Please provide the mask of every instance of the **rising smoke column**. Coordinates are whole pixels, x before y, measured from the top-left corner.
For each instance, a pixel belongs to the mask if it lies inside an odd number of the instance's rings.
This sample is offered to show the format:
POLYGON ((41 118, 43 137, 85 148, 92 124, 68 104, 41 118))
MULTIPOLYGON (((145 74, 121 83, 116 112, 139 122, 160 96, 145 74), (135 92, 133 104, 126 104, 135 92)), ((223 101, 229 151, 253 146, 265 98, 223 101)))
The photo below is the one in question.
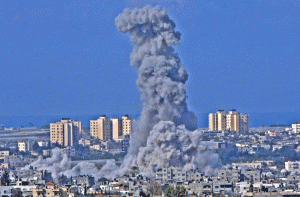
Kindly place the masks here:
MULTIPOLYGON (((150 131, 156 123, 162 120, 173 121, 177 121, 182 123, 184 119, 184 115, 188 114, 186 102, 186 92, 184 84, 187 80, 188 76, 178 57, 174 52, 173 45, 179 45, 180 33, 175 31, 175 23, 170 20, 165 10, 160 7, 153 7, 148 6, 142 9, 136 9, 132 10, 126 9, 115 19, 115 23, 119 31, 130 34, 133 45, 133 50, 130 57, 132 65, 136 67, 138 71, 138 78, 136 82, 142 94, 143 108, 139 121, 135 126, 135 131, 132 136, 131 147, 128 153, 137 153, 139 147, 146 143, 150 131)), ((197 129, 196 121, 189 123, 190 129, 197 129)))
MULTIPOLYGON (((164 9, 158 6, 154 7, 147 6, 141 9, 126 9, 116 17, 115 22, 116 26, 119 31, 130 35, 133 46, 133 50, 130 56, 131 64, 137 69, 138 73, 137 85, 142 94, 143 107, 140 118, 134 126, 130 142, 129 150, 122 165, 119 173, 125 173, 131 165, 137 165, 142 173, 152 176, 156 168, 176 166, 186 168, 192 168, 199 167, 208 169, 212 165, 207 165, 199 160, 203 159, 200 155, 205 153, 207 148, 199 145, 201 136, 198 131, 191 132, 197 128, 197 120, 194 114, 188 110, 186 100, 186 94, 185 83, 188 78, 187 73, 180 61, 179 57, 175 54, 173 46, 178 45, 181 34, 175 31, 175 24, 169 17, 164 9)), ((217 156, 212 154, 212 158, 211 162, 217 163, 217 156)))

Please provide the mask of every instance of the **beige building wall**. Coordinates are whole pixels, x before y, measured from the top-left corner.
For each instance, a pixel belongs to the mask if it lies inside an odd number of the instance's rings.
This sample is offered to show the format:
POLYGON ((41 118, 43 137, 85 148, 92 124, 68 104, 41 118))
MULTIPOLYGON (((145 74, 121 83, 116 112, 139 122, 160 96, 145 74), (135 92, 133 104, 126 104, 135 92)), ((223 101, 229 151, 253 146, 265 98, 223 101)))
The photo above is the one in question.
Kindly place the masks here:
POLYGON ((226 114, 224 110, 218 110, 217 113, 210 113, 209 116, 209 130, 213 131, 218 130, 222 131, 226 129, 226 114))
POLYGON ((129 135, 131 132, 131 121, 132 121, 130 117, 126 115, 121 118, 123 119, 117 118, 111 118, 111 119, 105 116, 101 116, 99 119, 90 121, 90 135, 94 137, 100 139, 104 141, 115 140, 117 141, 121 139, 120 137, 123 135, 129 135))
POLYGON ((120 136, 122 136, 122 119, 117 118, 113 118, 111 119, 110 119, 112 123, 112 135, 113 139, 117 141, 120 140, 120 136))
POLYGON ((56 142, 61 145, 65 144, 64 143, 64 124, 62 122, 58 122, 56 123, 50 123, 50 140, 52 143, 56 143, 56 142))
POLYGON ((100 139, 104 141, 112 140, 112 124, 111 120, 107 117, 105 116, 101 116, 99 119, 95 120, 91 120, 90 123, 90 132, 91 136, 95 137, 96 138, 100 139))
POLYGON ((238 111, 234 110, 230 110, 228 114, 226 114, 226 130, 231 131, 237 131, 238 133, 239 129, 239 115, 238 111))
POLYGON ((224 110, 220 110, 218 111, 217 112, 217 130, 223 131, 226 130, 226 114, 224 110))
POLYGON ((130 117, 126 115, 122 117, 122 135, 130 135, 132 126, 132 121, 130 117))
POLYGON ((81 121, 72 121, 71 119, 67 118, 63 118, 60 122, 52 123, 50 125, 50 141, 53 143, 57 143, 63 146, 73 146, 77 144, 80 137, 80 135, 82 132, 82 125, 81 121))
POLYGON ((241 114, 237 111, 236 110, 232 110, 227 113, 223 110, 220 110, 216 112, 218 113, 210 113, 209 116, 209 130, 212 131, 219 130, 223 131, 226 130, 231 131, 235 131, 238 133, 246 133, 249 129, 249 115, 247 114, 241 114))
POLYGON ((100 125, 99 120, 90 120, 90 135, 94 137, 99 139, 103 139, 103 132, 100 132, 100 128, 99 130, 100 125))

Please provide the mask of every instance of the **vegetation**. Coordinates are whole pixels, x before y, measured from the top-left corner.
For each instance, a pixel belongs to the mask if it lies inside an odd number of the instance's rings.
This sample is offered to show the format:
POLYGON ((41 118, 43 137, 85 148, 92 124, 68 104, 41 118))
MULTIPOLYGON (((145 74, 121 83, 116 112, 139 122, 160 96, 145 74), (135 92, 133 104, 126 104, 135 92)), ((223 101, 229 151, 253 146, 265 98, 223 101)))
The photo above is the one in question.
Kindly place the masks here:
POLYGON ((46 150, 51 148, 50 142, 49 140, 48 146, 39 146, 39 145, 36 141, 32 146, 32 150, 38 152, 41 156, 43 154, 43 150, 46 150))
POLYGON ((143 193, 140 193, 140 196, 146 196, 144 197, 152 196, 150 197, 155 196, 160 196, 162 195, 162 191, 163 191, 161 187, 157 182, 153 181, 151 181, 147 189, 148 193, 147 194, 143 193))
POLYGON ((10 181, 9 178, 9 174, 8 170, 5 170, 3 174, 2 173, 1 181, 1 185, 4 186, 9 186, 10 181))
POLYGON ((22 197, 22 195, 23 197, 22 192, 20 188, 13 188, 11 194, 12 192, 12 196, 15 197, 22 197))
POLYGON ((179 186, 173 187, 170 186, 166 188, 165 192, 165 196, 170 197, 182 197, 186 196, 186 190, 183 186, 179 186))

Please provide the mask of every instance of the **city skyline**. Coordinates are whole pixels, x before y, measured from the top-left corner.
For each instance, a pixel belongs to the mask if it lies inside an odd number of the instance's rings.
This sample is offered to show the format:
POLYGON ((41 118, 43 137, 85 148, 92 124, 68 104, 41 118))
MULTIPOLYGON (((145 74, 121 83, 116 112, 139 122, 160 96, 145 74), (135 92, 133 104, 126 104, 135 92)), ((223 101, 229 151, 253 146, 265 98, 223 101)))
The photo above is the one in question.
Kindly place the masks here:
POLYGON ((296 27, 299 21, 297 13, 300 2, 234 1, 144 0, 107 1, 88 0, 60 1, 26 0, 6 3, 0 6, 0 22, 6 31, 0 37, 0 51, 3 55, 2 89, 0 96, 0 195, 7 196, 149 196, 181 197, 187 196, 300 196, 300 128, 298 98, 298 44, 300 29, 296 27))

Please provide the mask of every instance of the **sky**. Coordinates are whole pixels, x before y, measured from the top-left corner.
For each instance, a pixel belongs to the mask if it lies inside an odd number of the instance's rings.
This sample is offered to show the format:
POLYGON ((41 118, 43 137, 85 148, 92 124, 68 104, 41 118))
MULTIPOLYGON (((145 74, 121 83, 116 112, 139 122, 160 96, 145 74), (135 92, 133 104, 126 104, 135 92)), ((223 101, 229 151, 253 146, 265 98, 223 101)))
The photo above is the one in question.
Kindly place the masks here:
POLYGON ((285 113, 300 114, 300 88, 299 19, 300 1, 227 1, 165 0, 161 1, 151 0, 140 1, 136 0, 115 1, 111 0, 60 0, 56 1, 22 0, 0 1, 0 116, 72 115, 113 114, 140 114, 141 107, 140 93, 135 84, 137 73, 130 63, 129 56, 132 49, 129 36, 118 32, 114 24, 115 17, 127 7, 132 8, 148 5, 160 5, 166 9, 170 17, 177 25, 176 29, 182 33, 181 42, 175 49, 189 74, 189 79, 186 85, 187 89, 189 108, 197 114, 214 112, 220 109, 235 109, 244 113, 285 113))

